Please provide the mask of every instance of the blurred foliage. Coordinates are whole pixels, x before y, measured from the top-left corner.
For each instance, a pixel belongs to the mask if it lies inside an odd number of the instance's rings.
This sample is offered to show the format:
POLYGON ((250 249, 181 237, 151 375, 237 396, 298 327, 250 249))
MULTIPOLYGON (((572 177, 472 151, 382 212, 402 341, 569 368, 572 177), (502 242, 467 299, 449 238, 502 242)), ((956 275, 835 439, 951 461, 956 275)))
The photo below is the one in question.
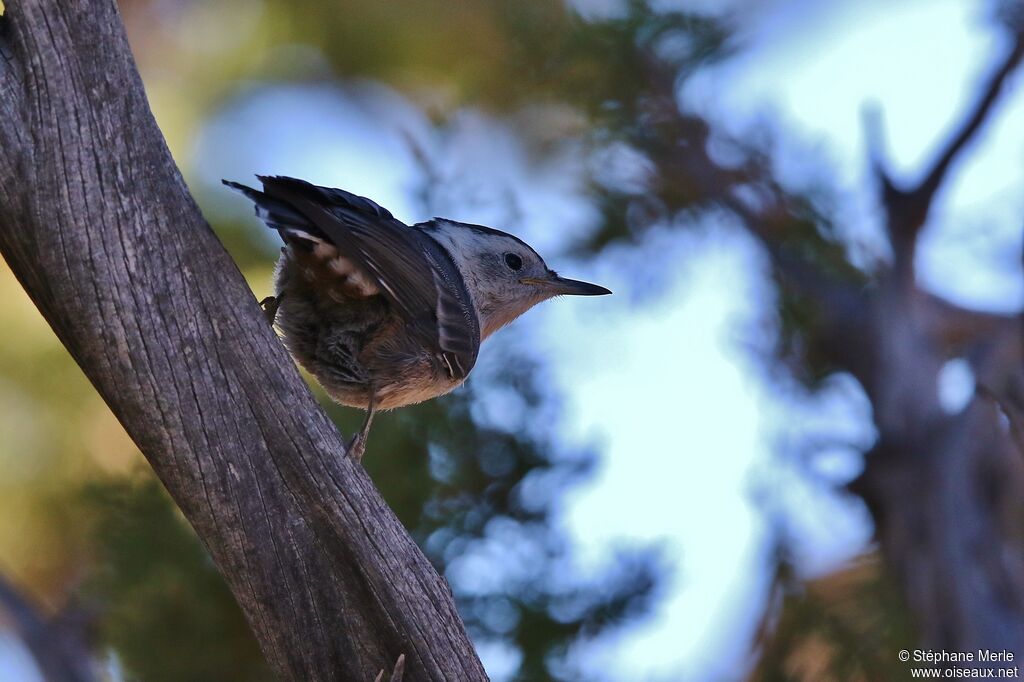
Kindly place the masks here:
POLYGON ((244 680, 256 682, 273 679, 234 599, 203 548, 158 482, 150 475, 95 481, 82 490, 81 500, 92 557, 82 591, 84 598, 98 605, 99 638, 116 651, 121 664, 131 677, 149 682, 192 680, 244 680))
MULTIPOLYGON (((661 564, 655 549, 621 553, 606 570, 589 578, 573 574, 571 544, 553 524, 553 514, 564 491, 590 473, 595 458, 589 453, 559 453, 555 443, 529 426, 543 407, 530 363, 522 357, 508 357, 500 382, 509 411, 518 414, 513 427, 491 425, 474 415, 480 385, 475 381, 448 397, 384 415, 375 427, 373 449, 387 456, 366 457, 367 468, 387 500, 440 570, 449 577, 466 625, 477 640, 504 643, 520 656, 520 680, 551 679, 553 662, 566 665, 561 659, 573 642, 645 611, 661 564)), ((353 421, 351 412, 332 406, 340 422, 353 421)))
POLYGON ((895 653, 911 646, 915 639, 901 595, 886 574, 879 556, 870 554, 860 557, 838 571, 810 581, 798 581, 788 564, 781 562, 776 579, 776 592, 779 599, 777 622, 763 632, 760 659, 750 679, 762 682, 812 682, 825 679, 855 682, 902 679, 908 674, 907 664, 899 661, 895 653))
MULTIPOLYGON (((540 156, 567 140, 576 140, 596 156, 625 151, 644 172, 620 178, 611 163, 598 163, 586 185, 601 220, 576 246, 579 256, 638 240, 654 225, 695 223, 702 212, 719 210, 729 190, 745 186, 761 203, 777 206, 778 226, 792 237, 785 247, 847 280, 864 276, 849 264, 848 248, 830 220, 829 194, 819 188, 788 191, 773 176, 770 143, 738 147, 736 163, 718 164, 709 157, 712 125, 678 109, 677 88, 696 71, 736 50, 723 24, 699 15, 655 9, 633 0, 606 18, 583 18, 560 0, 450 2, 439 0, 329 2, 325 0, 122 0, 121 5, 155 113, 186 176, 191 174, 193 142, 206 120, 260 82, 381 80, 400 91, 442 126, 464 107, 477 107, 500 118, 536 108, 555 113, 536 125, 515 127, 525 148, 540 156)), ((112 417, 42 322, 7 270, 0 271, 0 325, 6 334, 0 359, 0 558, 30 588, 59 602, 71 588, 99 604, 98 631, 133 679, 259 680, 267 675, 245 623, 195 537, 188 529, 112 417)), ((606 632, 648 611, 665 568, 656 548, 621 550, 603 570, 582 575, 558 523, 560 498, 593 470, 594 454, 560 451, 550 434, 556 397, 543 390, 543 374, 528 357, 493 344, 486 353, 502 353, 502 371, 439 400, 378 417, 364 463, 389 503, 452 585, 467 624, 477 641, 502 644, 518 662, 517 680, 581 679, 567 653, 574 643, 606 632), (497 399, 505 416, 498 424, 480 405, 497 399)), ((764 645, 763 679, 777 679, 790 653, 823 636, 838 667, 857 641, 890 642, 892 615, 872 582, 855 605, 873 616, 851 622, 831 611, 834 595, 795 591, 785 599, 776 639, 764 645)), ((254 288, 265 291, 275 253, 252 220, 223 217, 214 226, 254 288)), ((820 378, 830 369, 801 354, 804 321, 817 314, 782 289, 780 353, 820 378)), ((361 414, 323 402, 345 433, 354 430, 361 414)), ((861 670, 872 680, 881 669, 870 659, 861 670)))

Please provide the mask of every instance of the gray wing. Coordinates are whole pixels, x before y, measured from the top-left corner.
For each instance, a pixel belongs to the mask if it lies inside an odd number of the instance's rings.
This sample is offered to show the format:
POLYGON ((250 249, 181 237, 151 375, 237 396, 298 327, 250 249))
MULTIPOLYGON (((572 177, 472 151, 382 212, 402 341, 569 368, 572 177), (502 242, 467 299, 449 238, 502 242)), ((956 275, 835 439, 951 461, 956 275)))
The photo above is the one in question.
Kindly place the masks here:
POLYGON ((283 232, 290 229, 328 240, 343 254, 357 262, 378 284, 382 293, 408 324, 411 332, 433 355, 439 369, 456 381, 464 380, 476 362, 480 341, 479 323, 464 282, 449 254, 435 240, 395 219, 390 212, 370 200, 339 189, 322 187, 294 178, 258 176, 264 186, 264 192, 242 190, 257 203, 269 225, 283 232))

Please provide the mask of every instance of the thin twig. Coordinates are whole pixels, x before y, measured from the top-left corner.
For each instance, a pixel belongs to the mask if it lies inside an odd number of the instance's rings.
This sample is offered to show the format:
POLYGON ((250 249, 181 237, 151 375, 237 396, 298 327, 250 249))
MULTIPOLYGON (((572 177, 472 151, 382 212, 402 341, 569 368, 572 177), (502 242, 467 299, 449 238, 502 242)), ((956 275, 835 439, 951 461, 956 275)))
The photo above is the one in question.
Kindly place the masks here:
MULTIPOLYGON (((883 189, 883 200, 888 216, 888 227, 898 262, 902 260, 909 266, 912 257, 917 235, 926 220, 937 192, 953 163, 968 144, 976 135, 989 116, 1008 79, 1024 57, 1024 38, 1018 34, 1009 52, 981 89, 982 94, 956 132, 950 139, 931 167, 917 186, 909 190, 901 190, 895 187, 884 172, 879 149, 871 150, 873 166, 883 189)), ((876 143, 880 138, 879 131, 875 130, 876 143)))
POLYGON ((952 163, 960 152, 975 135, 989 115, 1008 78, 1024 57, 1024 39, 1018 36, 1015 40, 1013 46, 998 69, 992 74, 982 90, 982 96, 975 105, 973 112, 963 123, 958 133, 953 136, 931 170, 913 194, 919 194, 919 201, 930 204, 952 163))

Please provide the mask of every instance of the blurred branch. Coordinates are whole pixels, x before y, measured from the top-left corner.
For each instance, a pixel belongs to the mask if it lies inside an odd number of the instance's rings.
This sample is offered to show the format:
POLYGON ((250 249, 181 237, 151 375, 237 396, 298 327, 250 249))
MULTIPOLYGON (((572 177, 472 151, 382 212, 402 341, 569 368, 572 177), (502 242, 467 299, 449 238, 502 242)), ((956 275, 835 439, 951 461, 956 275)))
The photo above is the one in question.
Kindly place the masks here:
POLYGON ((981 96, 973 108, 971 113, 962 123, 957 133, 953 135, 933 166, 919 186, 911 192, 918 196, 918 201, 926 207, 930 206, 936 192, 944 180, 952 163, 977 133, 989 115, 1008 78, 1015 70, 1024 56, 1024 36, 1017 35, 1011 48, 1003 62, 995 71, 981 89, 981 96))
POLYGON ((951 137, 917 186, 908 190, 899 189, 894 185, 885 169, 881 138, 881 126, 878 117, 871 117, 868 134, 871 164, 882 190, 882 197, 888 220, 887 225, 894 247, 898 268, 905 266, 906 273, 912 269, 912 261, 917 235, 926 220, 936 193, 945 179, 952 164, 978 132, 989 116, 1010 75, 1014 72, 1024 56, 1024 34, 1018 29, 1015 33, 1012 47, 981 89, 981 95, 957 130, 951 137))
POLYGON ((868 502, 888 564, 899 581, 927 646, 950 650, 1005 649, 1024 655, 1024 523, 1018 505, 1024 495, 1024 462, 1010 433, 1000 423, 1000 403, 1012 418, 1013 405, 975 398, 962 413, 949 414, 938 400, 938 377, 946 360, 960 353, 970 361, 979 387, 991 386, 997 395, 1020 370, 1021 332, 1020 319, 964 309, 918 290, 914 283, 914 252, 918 234, 954 161, 977 135, 1005 83, 1024 55, 1024 44, 1018 32, 1013 47, 982 89, 982 94, 961 126, 954 132, 917 188, 900 190, 886 177, 875 137, 872 155, 895 257, 894 269, 875 284, 865 328, 866 371, 857 373, 872 401, 879 437, 861 477, 850 487, 868 502))
POLYGON ((1020 388, 1021 384, 1019 375, 1015 383, 1017 389, 1012 399, 1007 398, 983 383, 979 383, 976 388, 977 394, 992 401, 1000 409, 1008 424, 1019 454, 1024 458, 1024 404, 1021 400, 1020 388))
POLYGON ((928 330, 928 335, 940 341, 951 357, 971 350, 973 346, 982 340, 991 340, 1006 334, 1019 336, 1021 328, 1018 316, 983 312, 958 306, 938 296, 925 292, 920 292, 919 304, 923 313, 923 324, 928 330))
POLYGON ((1019 657, 1024 651, 1024 525, 1019 506, 1024 493, 1024 462, 1012 436, 1015 405, 1003 398, 1021 372, 1021 326, 1019 318, 969 311, 917 290, 914 284, 914 251, 918 235, 953 162, 981 129, 1006 81, 1024 56, 1024 41, 1018 32, 1013 47, 985 85, 969 116, 944 146, 919 186, 907 191, 894 188, 878 161, 874 161, 895 256, 894 269, 876 282, 866 326, 867 372, 857 373, 872 401, 879 437, 861 477, 850 487, 869 504, 888 564, 897 577, 927 646, 950 650, 1007 649, 1019 657), (961 352, 971 363, 980 391, 963 412, 950 415, 938 400, 938 376, 947 358, 961 352), (1000 406, 1011 422, 1010 433, 1000 422, 1000 406), (978 398, 986 395, 998 396, 994 401, 978 398))
POLYGON ((81 638, 57 626, 48 619, 2 575, 0 575, 0 620, 8 620, 13 626, 14 631, 27 647, 44 678, 48 682, 91 682, 96 679, 90 654, 81 638))
POLYGON ((1009 397, 1022 370, 1020 319, 963 309, 915 288, 912 256, 918 233, 952 165, 982 127, 1007 79, 1023 59, 1020 31, 1012 48, 983 86, 982 95, 915 188, 901 191, 888 177, 882 155, 881 127, 868 118, 870 152, 895 253, 894 268, 870 273, 855 267, 827 217, 816 210, 812 201, 789 192, 776 181, 771 160, 756 148, 726 168, 709 152, 710 125, 679 107, 677 72, 648 50, 646 91, 638 99, 638 124, 623 131, 655 167, 652 193, 669 212, 721 207, 733 213, 765 248, 784 299, 796 298, 801 319, 787 322, 782 303, 779 316, 800 335, 800 360, 810 376, 821 376, 820 370, 851 372, 861 383, 871 401, 879 440, 866 458, 865 472, 850 487, 868 503, 888 565, 916 618, 925 646, 953 651, 1005 649, 1024 657, 1024 522, 1019 503, 1024 497, 1024 464, 999 410, 1016 409, 1009 397), (991 388, 1001 402, 975 398, 961 413, 950 414, 939 401, 939 376, 947 360, 959 356, 969 360, 980 385, 991 388))
POLYGON ((383 664, 405 653, 407 681, 487 679, 457 614, 450 591, 387 507, 362 468, 345 456, 342 438, 317 404, 263 317, 238 270, 199 213, 153 119, 113 0, 35 0, 12 5, 0 21, 0 92, 0 251, 45 318, 134 440, 199 535, 245 613, 273 669, 283 680, 370 680, 383 664))

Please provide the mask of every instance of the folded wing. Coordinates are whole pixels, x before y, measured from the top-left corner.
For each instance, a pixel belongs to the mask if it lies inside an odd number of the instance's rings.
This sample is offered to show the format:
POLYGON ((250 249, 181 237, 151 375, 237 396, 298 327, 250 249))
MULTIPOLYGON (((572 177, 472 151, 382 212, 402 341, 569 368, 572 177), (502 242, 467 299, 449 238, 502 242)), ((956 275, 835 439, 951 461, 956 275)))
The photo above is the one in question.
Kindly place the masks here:
POLYGON ((258 216, 285 238, 330 243, 346 258, 352 261, 373 280, 380 292, 408 324, 410 330, 433 356, 439 370, 458 382, 466 377, 475 363, 480 342, 479 323, 461 275, 443 247, 427 235, 395 219, 390 212, 370 200, 339 189, 322 187, 294 178, 258 176, 264 186, 263 192, 235 183, 224 183, 242 192, 256 203, 258 216))

